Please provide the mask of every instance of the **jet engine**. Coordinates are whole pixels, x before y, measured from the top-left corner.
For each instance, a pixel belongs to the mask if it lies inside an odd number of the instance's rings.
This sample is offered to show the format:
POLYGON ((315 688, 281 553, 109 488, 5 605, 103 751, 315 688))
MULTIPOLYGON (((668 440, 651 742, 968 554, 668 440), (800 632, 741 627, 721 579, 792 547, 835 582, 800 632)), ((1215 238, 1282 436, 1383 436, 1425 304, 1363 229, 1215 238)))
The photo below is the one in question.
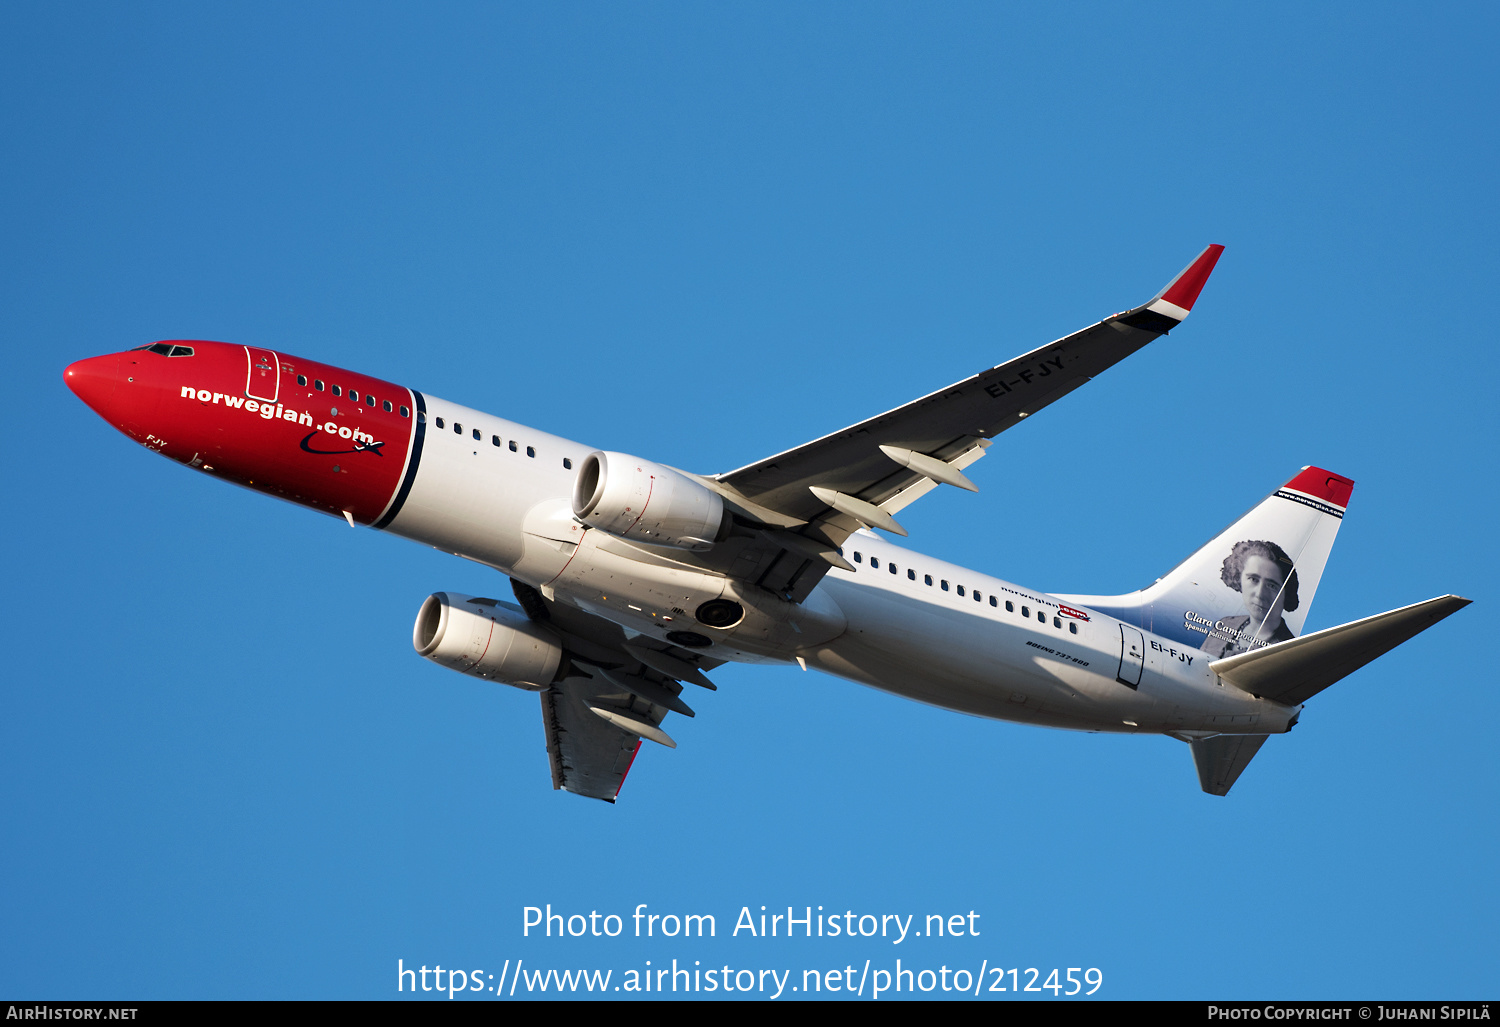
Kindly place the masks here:
POLYGON ((530 690, 540 690, 556 680, 565 653, 553 633, 529 620, 522 610, 493 599, 441 592, 430 595, 423 603, 414 626, 413 643, 418 654, 441 665, 469 675, 497 681, 530 690))
POLYGON ((625 454, 595 451, 583 459, 574 487, 572 506, 574 514, 586 525, 629 540, 689 550, 706 550, 726 536, 731 522, 720 496, 678 471, 625 454))

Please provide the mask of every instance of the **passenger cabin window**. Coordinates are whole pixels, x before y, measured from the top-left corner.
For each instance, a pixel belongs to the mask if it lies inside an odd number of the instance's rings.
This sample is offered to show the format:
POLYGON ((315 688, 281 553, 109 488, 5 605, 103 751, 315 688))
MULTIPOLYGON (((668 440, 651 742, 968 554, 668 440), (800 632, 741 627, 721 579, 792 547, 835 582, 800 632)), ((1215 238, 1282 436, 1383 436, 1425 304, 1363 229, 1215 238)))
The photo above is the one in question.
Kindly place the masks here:
POLYGON ((1059 617, 1053 616, 1053 624, 1055 628, 1061 628, 1062 626, 1061 621, 1059 617))
POLYGON ((297 377, 297 381, 298 385, 304 387, 307 385, 308 381, 305 375, 300 375, 300 373, 297 377))
POLYGON ((502 441, 498 435, 492 435, 492 445, 497 448, 502 445, 502 441))
POLYGON ((989 605, 992 607, 997 607, 998 603, 997 599, 992 593, 989 597, 989 605))
POLYGON ((1021 608, 1021 615, 1025 618, 1029 619, 1030 615, 1029 607, 1023 605, 1021 608))
POLYGON ((314 388, 318 391, 325 391, 325 384, 323 380, 318 379, 314 379, 314 388))
POLYGON ((914 581, 916 580, 916 574, 914 570, 908 567, 907 575, 908 579, 914 581))
POLYGON ((400 415, 404 418, 408 418, 410 415, 409 408, 402 404, 399 408, 400 415))
POLYGON ((1005 608, 1007 612, 1014 612, 1014 605, 1012 601, 1007 600, 1005 603, 1005 608))
POLYGON ((445 425, 444 424, 444 419, 441 417, 437 417, 435 420, 435 424, 438 429, 443 429, 445 425))
POLYGON ((982 596, 980 592, 976 590, 973 594, 973 597, 976 602, 982 602, 982 596))
POLYGON ((858 563, 862 563, 862 555, 860 551, 855 551, 853 555, 854 562, 858 563))
POLYGON ((927 586, 931 586, 933 583, 933 577, 929 574, 924 574, 924 582, 927 586))
POLYGON ((1037 618, 1040 622, 1045 623, 1046 619, 1046 614, 1044 610, 1037 610, 1037 618))
POLYGON ((366 393, 365 400, 366 406, 373 408, 376 404, 376 400, 374 396, 366 393))
POLYGON ((534 458, 536 454, 534 448, 529 445, 526 449, 526 455, 529 457, 534 458))
POLYGON ((1077 623, 1071 620, 1068 625, 1070 633, 1077 635, 1078 632, 1077 623))
POLYGON ((508 447, 511 452, 517 452, 518 450, 517 442, 514 440, 510 440, 508 447))
POLYGON ((945 579, 941 579, 940 586, 942 590, 947 591, 950 589, 949 582, 945 579))
POLYGON ((565 469, 572 469, 572 463, 571 459, 564 457, 563 460, 563 465, 565 469))
POLYGON ((453 427, 454 433, 462 435, 463 432, 461 423, 455 422, 453 427))
POLYGON ((870 559, 870 566, 875 569, 878 569, 880 565, 879 558, 872 556, 870 559))
POLYGON ((889 563, 888 566, 889 572, 894 575, 898 573, 898 569, 897 565, 893 563, 889 563))
POLYGON ((962 596, 965 594, 965 588, 961 585, 957 585, 956 588, 957 595, 962 596))
POLYGON ((479 429, 475 428, 472 432, 472 436, 474 440, 482 440, 482 433, 479 429))
POLYGON ((391 402, 387 400, 388 401, 383 401, 382 405, 385 412, 392 412, 393 406, 391 402))

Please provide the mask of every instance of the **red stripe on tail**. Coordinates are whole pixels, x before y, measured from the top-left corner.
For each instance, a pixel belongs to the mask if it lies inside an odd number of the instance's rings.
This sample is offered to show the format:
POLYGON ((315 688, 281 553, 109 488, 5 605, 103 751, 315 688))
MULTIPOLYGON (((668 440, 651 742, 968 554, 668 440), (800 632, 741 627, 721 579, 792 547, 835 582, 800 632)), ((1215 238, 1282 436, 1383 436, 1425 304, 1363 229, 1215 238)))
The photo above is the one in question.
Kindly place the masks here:
POLYGON ((1350 479, 1337 475, 1320 468, 1308 466, 1285 485, 1286 488, 1295 490, 1317 498, 1342 508, 1346 508, 1352 493, 1354 482, 1350 479))

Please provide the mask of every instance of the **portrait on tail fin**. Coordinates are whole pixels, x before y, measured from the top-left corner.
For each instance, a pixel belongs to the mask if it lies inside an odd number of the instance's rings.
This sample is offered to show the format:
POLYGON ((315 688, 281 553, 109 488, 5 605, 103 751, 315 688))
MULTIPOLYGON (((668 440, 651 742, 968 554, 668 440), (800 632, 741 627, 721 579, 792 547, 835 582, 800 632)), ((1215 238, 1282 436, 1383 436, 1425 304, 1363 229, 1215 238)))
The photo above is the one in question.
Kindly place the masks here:
POLYGON ((1353 481, 1319 468, 1307 466, 1152 585, 1137 592, 1118 596, 1073 596, 1082 607, 1110 614, 1130 624, 1203 651, 1211 659, 1222 659, 1304 636, 1304 628, 1353 488, 1353 481))
POLYGON ((1296 637, 1283 618, 1283 613, 1298 609, 1297 576, 1292 559, 1273 541, 1246 540, 1237 543, 1223 562, 1220 577, 1224 584, 1242 595, 1247 614, 1222 618, 1209 628, 1201 649, 1215 660, 1296 637))

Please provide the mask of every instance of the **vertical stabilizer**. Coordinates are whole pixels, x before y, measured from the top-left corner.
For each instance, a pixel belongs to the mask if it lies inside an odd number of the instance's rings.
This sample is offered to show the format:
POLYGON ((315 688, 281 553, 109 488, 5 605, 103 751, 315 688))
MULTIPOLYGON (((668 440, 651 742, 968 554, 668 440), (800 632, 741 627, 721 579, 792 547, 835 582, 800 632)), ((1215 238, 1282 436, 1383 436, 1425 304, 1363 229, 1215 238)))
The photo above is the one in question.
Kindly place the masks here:
POLYGON ((1147 590, 1116 597, 1073 597, 1084 605, 1201 650, 1216 660, 1300 636, 1353 488, 1351 480, 1316 467, 1307 467, 1147 590))

